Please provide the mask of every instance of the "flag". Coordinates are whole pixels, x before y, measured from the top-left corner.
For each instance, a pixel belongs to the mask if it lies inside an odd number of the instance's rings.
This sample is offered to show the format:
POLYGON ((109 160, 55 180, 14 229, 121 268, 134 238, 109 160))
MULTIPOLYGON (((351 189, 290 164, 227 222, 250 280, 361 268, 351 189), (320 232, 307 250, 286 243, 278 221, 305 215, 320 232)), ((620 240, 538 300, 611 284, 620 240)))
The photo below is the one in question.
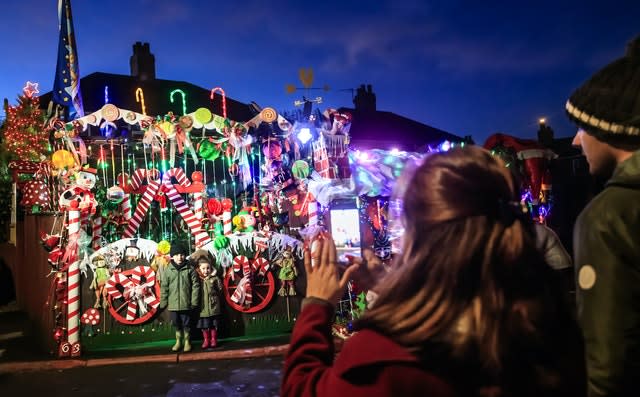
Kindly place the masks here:
POLYGON ((74 33, 70 0, 58 0, 59 30, 60 34, 59 38, 58 57, 53 89, 53 101, 64 106, 69 108, 70 119, 73 119, 84 116, 84 112, 80 88, 80 79, 75 37, 74 33))

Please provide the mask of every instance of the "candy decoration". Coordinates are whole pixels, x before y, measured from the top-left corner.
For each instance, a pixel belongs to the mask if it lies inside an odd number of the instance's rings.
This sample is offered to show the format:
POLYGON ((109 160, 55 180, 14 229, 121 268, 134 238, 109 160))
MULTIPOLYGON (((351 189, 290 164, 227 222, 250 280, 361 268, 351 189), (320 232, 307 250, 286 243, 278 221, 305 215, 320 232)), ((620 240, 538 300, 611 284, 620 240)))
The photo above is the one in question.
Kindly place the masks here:
POLYGON ((215 92, 219 92, 221 96, 222 104, 222 114, 223 118, 227 118, 226 97, 226 95, 224 91, 221 87, 216 87, 211 90, 210 94, 210 98, 213 102, 215 92))
POLYGON ((195 119, 202 124, 206 124, 210 122, 212 118, 212 114, 209 109, 205 108, 199 108, 195 111, 194 115, 195 119))
MULTIPOLYGON (((142 196, 139 201, 134 214, 131 218, 123 234, 123 238, 129 238, 133 237, 140 224, 144 219, 153 200, 159 189, 161 180, 156 179, 148 180, 148 184, 142 196)), ((155 170, 137 170, 133 173, 131 188, 134 190, 139 190, 142 184, 141 174, 145 174, 145 178, 151 178, 158 172, 155 170)))
MULTIPOLYGON (((72 347, 79 343, 79 327, 80 305, 80 271, 79 267, 80 263, 78 256, 77 250, 73 250, 68 259, 69 267, 67 273, 67 341, 72 347)), ((80 232, 80 211, 77 205, 72 204, 71 208, 68 212, 68 228, 69 240, 78 240, 80 232)))
POLYGON ((277 119, 277 113, 274 108, 269 107, 265 107, 260 113, 260 117, 263 122, 271 123, 277 119))
POLYGON ((101 248, 102 227, 103 219, 101 216, 96 216, 93 221, 93 225, 92 229, 93 233, 92 238, 92 248, 96 251, 101 248))
POLYGON ((233 261, 233 271, 238 272, 242 271, 243 276, 231 298, 232 301, 244 307, 250 307, 252 303, 252 269, 248 257, 240 255, 242 256, 236 256, 233 261))
POLYGON ((310 195, 308 203, 307 202, 308 224, 310 226, 314 226, 318 224, 318 204, 314 197, 310 194, 308 195, 310 195))
POLYGON ((199 156, 205 160, 215 160, 219 157, 221 153, 218 147, 212 142, 208 140, 203 140, 200 144, 198 150, 199 156))
POLYGON ((296 180, 301 180, 305 179, 309 176, 310 170, 309 164, 306 161, 302 160, 296 160, 293 164, 291 168, 291 170, 292 174, 296 180))
POLYGON ((252 266, 253 270, 258 272, 259 276, 264 276, 269 269, 270 265, 268 260, 264 258, 260 257, 258 257, 253 261, 252 266))
MULTIPOLYGON (((102 107, 101 112, 102 118, 106 120, 108 122, 113 122, 117 120, 120 116, 118 107, 112 104, 106 104, 102 107)), ((138 93, 136 90, 136 95, 138 98, 138 93)), ((143 113, 144 111, 144 103, 143 101, 143 113)), ((139 89, 137 89, 141 92, 143 90, 139 89)), ((144 101, 144 98, 142 100, 144 101)))
POLYGON ((93 308, 90 308, 85 311, 81 317, 81 322, 85 325, 89 325, 93 326, 98 325, 101 319, 100 313, 97 309, 93 308))
POLYGON ((198 219, 201 223, 204 215, 203 210, 203 193, 194 193, 193 196, 193 210, 197 219, 198 219))
POLYGON ((185 175, 183 170, 178 168, 173 168, 165 172, 162 181, 163 185, 167 190, 166 194, 191 231, 192 234, 195 239, 196 247, 202 247, 211 241, 207 233, 202 228, 202 224, 201 219, 198 219, 194 213, 186 204, 172 183, 170 178, 175 177, 178 181, 179 185, 186 187, 190 186, 191 184, 185 175))
POLYGON ((225 210, 224 210, 222 215, 223 229, 223 233, 225 236, 233 234, 232 233, 232 222, 231 211, 225 210))
POLYGON ((109 311, 116 320, 124 324, 140 324, 145 322, 151 318, 156 312, 160 303, 159 296, 159 286, 156 280, 156 275, 152 268, 148 266, 136 266, 135 268, 118 273, 114 273, 107 282, 105 288, 110 300, 109 311), (126 313, 124 317, 120 315, 119 310, 126 305, 126 313), (118 303, 113 302, 118 299, 124 299, 124 302, 117 307, 118 303))
POLYGON ((131 200, 130 193, 129 195, 128 193, 124 195, 124 198, 121 204, 121 209, 123 216, 125 222, 129 223, 132 217, 131 208, 131 200))
POLYGON ((142 103, 141 104, 141 108, 143 115, 147 116, 146 109, 144 98, 144 94, 142 88, 137 88, 135 93, 136 95, 136 102, 142 103))
POLYGON ((214 198, 210 198, 207 202, 207 210, 208 214, 214 216, 218 216, 222 214, 222 205, 218 200, 214 198))
POLYGON ((66 168, 71 168, 75 166, 75 160, 71 152, 66 150, 62 149, 53 153, 52 158, 52 163, 55 168, 60 170, 66 168))

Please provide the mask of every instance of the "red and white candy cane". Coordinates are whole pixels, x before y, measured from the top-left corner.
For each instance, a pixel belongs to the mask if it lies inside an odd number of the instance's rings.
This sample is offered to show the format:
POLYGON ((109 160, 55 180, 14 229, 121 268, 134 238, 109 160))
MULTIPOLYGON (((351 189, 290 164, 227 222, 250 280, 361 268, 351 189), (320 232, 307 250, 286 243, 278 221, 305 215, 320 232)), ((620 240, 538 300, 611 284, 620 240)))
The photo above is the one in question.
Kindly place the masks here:
POLYGON ((133 282, 125 275, 120 272, 115 273, 107 280, 105 288, 108 295, 110 295, 112 299, 116 299, 123 298, 122 294, 118 288, 118 285, 125 289, 125 290, 131 286, 133 282))
POLYGON ((132 217, 131 204, 131 198, 129 193, 126 193, 121 204, 121 208, 123 215, 124 220, 128 223, 131 219, 132 217))
POLYGON ((318 224, 318 204, 317 202, 311 193, 309 193, 307 206, 308 222, 308 226, 314 226, 318 224))
POLYGON ((157 169, 149 170, 139 169, 134 172, 132 179, 131 187, 134 191, 139 189, 142 185, 143 180, 142 176, 147 179, 148 185, 139 201, 135 211, 128 224, 123 234, 123 238, 129 238, 133 237, 139 226, 145 218, 149 208, 160 187, 161 181, 157 177, 157 169))
POLYGON ((259 257, 255 259, 254 260, 252 264, 252 269, 257 272, 260 276, 264 276, 267 272, 269 269, 270 265, 268 260, 264 258, 260 257, 259 257))
POLYGON ((228 198, 226 198, 221 201, 222 210, 223 234, 226 235, 232 235, 232 222, 231 211, 233 206, 233 202, 228 198))
POLYGON ((250 307, 252 303, 252 270, 249 258, 241 255, 235 257, 233 261, 233 272, 242 272, 243 276, 239 282, 236 289, 232 295, 231 300, 236 303, 245 307, 250 307))
MULTIPOLYGON (((80 262, 78 258, 77 248, 70 256, 68 260, 70 264, 67 273, 67 340, 72 346, 79 342, 79 334, 80 298, 80 262)), ((75 205, 68 212, 68 225, 69 239, 73 239, 78 240, 80 232, 80 218, 81 212, 75 201, 75 205)))
POLYGON ((156 279, 155 273, 151 267, 147 266, 136 266, 131 273, 131 282, 124 292, 125 298, 129 300, 127 308, 126 319, 132 321, 138 317, 138 311, 142 315, 148 313, 148 307, 154 309, 158 307, 160 302, 159 298, 154 294, 153 289, 156 279), (141 280, 144 276, 144 282, 141 280))
POLYGON ((102 228, 103 220, 102 216, 99 215, 94 218, 92 228, 92 248, 96 251, 100 249, 101 247, 102 228))
POLYGON ((195 240, 196 247, 201 247, 211 242, 209 235, 202 229, 202 221, 196 217, 194 213, 187 205, 172 183, 170 178, 175 177, 180 185, 189 187, 190 183, 183 170, 179 168, 172 168, 163 174, 162 184, 167 190, 166 194, 189 228, 195 240))
POLYGON ((193 196, 193 210, 197 219, 202 223, 203 217, 204 217, 203 208, 203 193, 194 193, 193 196))
POLYGON ((224 90, 220 87, 215 87, 211 90, 210 94, 210 98, 213 102, 214 96, 216 91, 219 91, 220 94, 222 99, 222 115, 225 119, 227 118, 226 99, 226 95, 224 90))

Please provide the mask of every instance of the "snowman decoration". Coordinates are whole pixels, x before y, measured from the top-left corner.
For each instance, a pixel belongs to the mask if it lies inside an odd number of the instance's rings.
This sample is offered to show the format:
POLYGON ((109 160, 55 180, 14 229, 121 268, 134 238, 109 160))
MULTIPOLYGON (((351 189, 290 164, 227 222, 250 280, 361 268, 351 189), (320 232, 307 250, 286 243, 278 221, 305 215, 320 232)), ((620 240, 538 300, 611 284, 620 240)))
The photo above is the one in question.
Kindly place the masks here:
POLYGON ((84 213, 88 212, 92 215, 95 214, 97 203, 91 191, 91 189, 95 186, 97 170, 93 168, 85 167, 76 172, 74 176, 74 184, 69 188, 62 192, 59 199, 59 205, 62 211, 69 209, 72 201, 76 201, 78 204, 78 208, 84 213))

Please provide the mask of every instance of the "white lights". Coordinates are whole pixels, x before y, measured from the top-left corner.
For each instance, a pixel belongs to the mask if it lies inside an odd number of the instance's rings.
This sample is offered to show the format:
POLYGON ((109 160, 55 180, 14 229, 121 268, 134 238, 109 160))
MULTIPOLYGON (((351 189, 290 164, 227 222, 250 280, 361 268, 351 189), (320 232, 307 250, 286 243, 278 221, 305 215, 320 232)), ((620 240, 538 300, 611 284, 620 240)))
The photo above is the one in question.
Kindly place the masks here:
POLYGON ((302 127, 304 128, 300 128, 300 130, 297 135, 297 138, 304 144, 305 144, 312 138, 312 134, 311 133, 310 128, 306 127, 302 127))

